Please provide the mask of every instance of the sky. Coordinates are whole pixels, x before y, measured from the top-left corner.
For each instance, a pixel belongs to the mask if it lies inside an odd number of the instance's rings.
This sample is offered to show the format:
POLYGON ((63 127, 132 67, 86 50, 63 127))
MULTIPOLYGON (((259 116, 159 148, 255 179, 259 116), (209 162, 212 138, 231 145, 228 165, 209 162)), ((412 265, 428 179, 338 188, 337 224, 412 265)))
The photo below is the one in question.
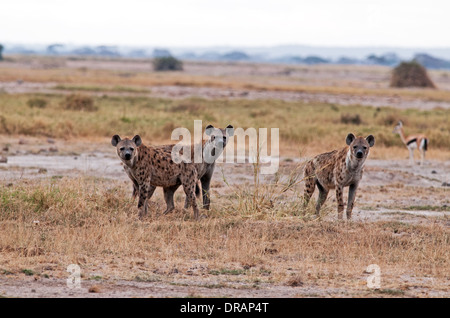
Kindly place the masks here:
POLYGON ((180 47, 233 46, 259 47, 284 45, 337 46, 440 47, 450 47, 450 1, 446 0, 308 0, 160 0, 156 1, 150 0, 5 0, 0 7, 0 43, 48 44, 52 43, 75 44, 180 47))

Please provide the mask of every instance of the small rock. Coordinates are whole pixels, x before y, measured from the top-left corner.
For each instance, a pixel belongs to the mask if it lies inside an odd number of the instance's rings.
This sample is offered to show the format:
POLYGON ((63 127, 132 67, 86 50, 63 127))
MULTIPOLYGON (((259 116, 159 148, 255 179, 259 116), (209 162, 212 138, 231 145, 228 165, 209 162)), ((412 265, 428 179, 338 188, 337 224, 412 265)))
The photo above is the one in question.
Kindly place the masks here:
POLYGON ((50 147, 48 150, 51 152, 58 152, 58 148, 54 147, 50 147))
POLYGON ((42 174, 47 173, 47 169, 45 168, 40 168, 38 171, 39 174, 42 174))
POLYGON ((3 156, 0 156, 0 163, 7 163, 7 157, 3 156))
POLYGON ((432 170, 431 173, 433 174, 437 174, 437 171, 436 170, 432 170))
POLYGON ((100 287, 98 285, 94 285, 92 286, 88 289, 89 294, 90 293, 100 293, 100 287))
POLYGON ((27 144, 27 141, 24 139, 19 139, 19 142, 18 142, 20 145, 27 144))
POLYGON ((55 142, 55 140, 51 138, 48 138, 47 141, 49 144, 54 144, 55 142))
POLYGON ((2 149, 2 151, 8 152, 9 151, 9 147, 8 146, 4 146, 2 149))
POLYGON ((443 181, 442 186, 449 187, 450 187, 450 183, 448 182, 444 182, 443 181))

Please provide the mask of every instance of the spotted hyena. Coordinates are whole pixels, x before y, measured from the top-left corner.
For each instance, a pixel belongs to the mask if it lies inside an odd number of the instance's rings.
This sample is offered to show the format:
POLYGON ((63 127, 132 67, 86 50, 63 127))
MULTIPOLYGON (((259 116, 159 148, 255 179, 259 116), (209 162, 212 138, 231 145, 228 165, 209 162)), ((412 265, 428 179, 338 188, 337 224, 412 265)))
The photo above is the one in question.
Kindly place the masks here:
POLYGON ((131 140, 127 138, 122 140, 119 135, 114 135, 111 140, 111 144, 116 147, 118 156, 124 164, 124 168, 127 174, 133 183, 133 196, 139 196, 138 206, 140 219, 147 214, 148 202, 157 187, 169 188, 178 185, 182 185, 186 195, 186 199, 193 208, 195 218, 198 219, 199 212, 195 196, 195 189, 198 178, 196 167, 191 163, 182 162, 178 163, 173 162, 171 155, 171 147, 167 146, 147 146, 143 144, 140 135, 134 136, 131 140))
MULTIPOLYGON (((210 182, 214 172, 216 159, 218 158, 227 144, 230 136, 231 138, 234 134, 234 129, 232 125, 228 125, 225 129, 215 128, 211 125, 208 125, 205 130, 205 134, 210 138, 202 143, 202 161, 194 164, 196 168, 201 185, 201 189, 204 209, 209 210, 210 206, 210 182)), ((174 209, 174 193, 181 184, 181 183, 164 189, 164 196, 167 206, 167 210, 163 213, 168 213, 174 209)), ((194 162, 194 144, 191 147, 191 160, 194 162)), ((186 197, 185 208, 189 208, 190 204, 186 197)), ((198 184, 196 188, 196 193, 199 194, 200 190, 198 184)))
POLYGON ((349 191, 347 209, 347 218, 350 219, 355 199, 356 191, 359 183, 362 178, 364 163, 369 153, 369 148, 374 146, 375 140, 372 134, 365 138, 361 137, 356 137, 350 133, 346 138, 347 147, 318 155, 307 163, 304 170, 305 184, 304 198, 307 205, 314 191, 316 186, 319 190, 319 197, 316 206, 316 214, 318 215, 321 207, 326 199, 330 189, 335 189, 338 206, 338 218, 342 220, 344 207, 343 192, 343 188, 349 186, 349 191))

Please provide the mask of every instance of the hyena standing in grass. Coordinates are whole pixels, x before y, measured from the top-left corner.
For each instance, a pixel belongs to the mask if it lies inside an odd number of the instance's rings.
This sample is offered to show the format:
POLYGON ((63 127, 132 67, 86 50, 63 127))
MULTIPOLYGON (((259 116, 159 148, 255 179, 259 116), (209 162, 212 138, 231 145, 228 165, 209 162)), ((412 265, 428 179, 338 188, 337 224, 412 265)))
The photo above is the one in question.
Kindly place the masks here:
MULTIPOLYGON (((210 184, 215 167, 216 160, 222 153, 228 142, 228 138, 234 136, 234 129, 232 125, 228 125, 225 129, 215 128, 211 125, 208 125, 205 129, 205 134, 210 138, 202 143, 202 162, 194 162, 194 150, 195 145, 191 145, 191 159, 194 163, 201 185, 201 189, 203 201, 203 208, 209 211, 210 205, 210 184)), ((178 183, 177 185, 164 188, 164 196, 167 206, 167 208, 164 214, 171 212, 174 208, 174 193, 182 183, 178 183)), ((190 204, 186 197, 185 208, 189 208, 190 204)), ((199 194, 200 190, 197 184, 196 193, 199 194)))
POLYGON ((316 186, 319 190, 319 195, 316 206, 316 214, 319 215, 320 208, 327 198, 330 189, 335 189, 338 208, 338 219, 342 219, 344 207, 343 188, 349 186, 349 191, 346 215, 350 220, 355 199, 357 187, 362 177, 364 164, 369 152, 369 148, 374 146, 375 140, 372 134, 365 138, 361 137, 356 137, 350 133, 346 138, 347 147, 318 155, 308 162, 304 169, 305 187, 304 196, 305 204, 308 203, 314 191, 316 186))
POLYGON ((116 147, 118 156, 124 164, 124 168, 127 174, 133 183, 133 196, 139 195, 138 207, 139 211, 139 217, 142 218, 147 214, 148 205, 148 201, 153 194, 157 186, 168 188, 175 186, 183 185, 184 191, 186 195, 186 200, 193 208, 195 218, 198 219, 199 213, 195 195, 195 189, 198 179, 197 170, 193 163, 188 163, 184 162, 178 163, 173 162, 171 155, 171 146, 145 146, 142 142, 141 138, 137 135, 131 139, 126 138, 122 140, 119 135, 114 135, 111 140, 111 144, 116 147))

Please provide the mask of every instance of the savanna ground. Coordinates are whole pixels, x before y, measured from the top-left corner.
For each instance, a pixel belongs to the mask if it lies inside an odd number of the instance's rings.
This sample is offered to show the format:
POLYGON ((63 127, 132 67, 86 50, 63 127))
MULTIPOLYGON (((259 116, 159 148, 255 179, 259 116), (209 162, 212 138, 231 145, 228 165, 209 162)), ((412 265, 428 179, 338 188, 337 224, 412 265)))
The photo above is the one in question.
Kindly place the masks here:
POLYGON ((292 66, 227 63, 186 63, 184 72, 162 73, 152 71, 150 60, 8 57, 0 65, 0 144, 6 163, 0 163, 0 296, 11 297, 448 297, 450 282, 449 256, 450 168, 450 72, 433 71, 429 74, 439 89, 393 89, 388 87, 390 69, 376 66, 292 66), (231 123, 235 127, 280 128, 280 169, 276 175, 260 175, 258 166, 252 163, 218 164, 212 181, 212 207, 200 221, 192 220, 192 211, 183 210, 184 195, 180 189, 176 194, 176 212, 162 216, 165 206, 161 189, 155 191, 146 220, 138 220, 136 204, 131 198, 131 186, 110 143, 111 135, 131 136, 139 133, 146 144, 169 143, 173 128, 186 127, 192 131, 195 118, 221 128, 231 123), (301 200, 303 190, 302 169, 305 160, 319 153, 345 146, 345 136, 350 132, 360 135, 374 134, 376 143, 370 154, 358 192, 353 221, 337 221, 334 194, 330 195, 319 219, 313 217, 313 203, 304 209, 301 200), (409 166, 407 150, 391 129, 400 118, 404 122, 406 133, 423 132, 429 136, 430 146, 425 165, 409 166), (66 267, 77 263, 81 269, 81 288, 69 289, 66 282, 70 275, 66 267), (369 264, 377 264, 381 271, 381 289, 372 289, 367 286, 369 264), (74 93, 83 102, 73 103, 74 93))

